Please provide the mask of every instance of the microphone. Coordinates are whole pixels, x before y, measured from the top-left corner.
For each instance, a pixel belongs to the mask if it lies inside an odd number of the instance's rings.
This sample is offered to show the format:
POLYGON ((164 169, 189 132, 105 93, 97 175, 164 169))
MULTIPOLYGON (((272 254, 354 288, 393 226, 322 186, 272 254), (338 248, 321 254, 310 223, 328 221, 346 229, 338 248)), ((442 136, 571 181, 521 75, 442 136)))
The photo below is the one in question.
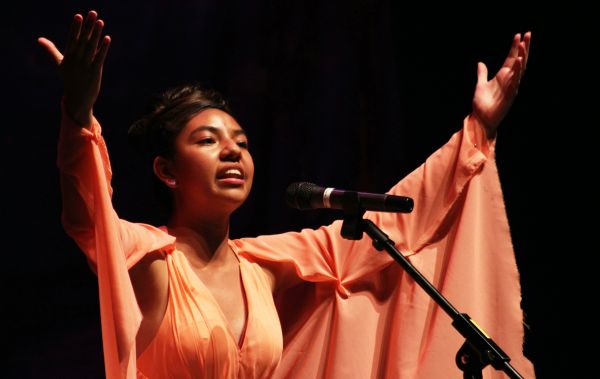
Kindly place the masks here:
POLYGON ((364 210, 387 212, 397 212, 408 213, 412 211, 414 204, 412 198, 408 197, 385 194, 380 194, 350 191, 332 188, 324 188, 308 182, 297 182, 289 185, 286 191, 286 201, 289 206, 301 210, 319 208, 328 208, 346 210, 354 210, 358 207, 364 210))

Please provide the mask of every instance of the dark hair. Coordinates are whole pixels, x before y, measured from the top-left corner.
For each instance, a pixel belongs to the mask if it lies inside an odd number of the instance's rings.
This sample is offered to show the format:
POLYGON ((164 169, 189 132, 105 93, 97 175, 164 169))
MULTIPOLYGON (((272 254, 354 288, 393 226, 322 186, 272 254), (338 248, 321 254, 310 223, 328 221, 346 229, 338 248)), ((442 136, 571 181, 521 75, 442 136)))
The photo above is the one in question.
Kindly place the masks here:
POLYGON ((153 173, 152 167, 154 158, 160 156, 173 160, 175 152, 175 141, 177 137, 192 117, 202 111, 209 108, 221 109, 231 115, 231 110, 222 95, 217 91, 203 88, 195 83, 191 85, 183 85, 169 89, 161 94, 155 102, 151 111, 130 126, 128 132, 128 141, 130 145, 140 156, 151 174, 155 193, 160 204, 165 207, 164 211, 170 212, 172 208, 171 196, 166 186, 153 173))

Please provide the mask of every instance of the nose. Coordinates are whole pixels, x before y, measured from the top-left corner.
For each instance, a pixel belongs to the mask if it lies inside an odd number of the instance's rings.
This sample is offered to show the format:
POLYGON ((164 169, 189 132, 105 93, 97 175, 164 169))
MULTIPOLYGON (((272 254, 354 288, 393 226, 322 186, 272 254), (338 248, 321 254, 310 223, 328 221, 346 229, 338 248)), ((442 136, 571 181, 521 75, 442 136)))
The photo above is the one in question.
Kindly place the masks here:
POLYGON ((238 162, 241 158, 241 149, 235 140, 231 138, 227 138, 227 139, 224 143, 224 145, 220 155, 221 160, 227 161, 231 161, 238 162))

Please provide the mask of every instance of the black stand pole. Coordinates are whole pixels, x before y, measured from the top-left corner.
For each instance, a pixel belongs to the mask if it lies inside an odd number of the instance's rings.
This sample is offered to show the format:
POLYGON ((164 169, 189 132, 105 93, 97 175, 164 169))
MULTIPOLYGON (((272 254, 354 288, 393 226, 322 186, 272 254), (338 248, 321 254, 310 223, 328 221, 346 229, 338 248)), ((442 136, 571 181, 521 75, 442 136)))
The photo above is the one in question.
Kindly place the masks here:
MULTIPOLYGON (((456 358, 456 364, 463 373, 463 379, 481 379, 483 370, 489 363, 497 370, 503 370, 511 379, 524 379, 509 363, 510 359, 490 337, 486 335, 467 314, 458 312, 408 260, 395 247, 393 241, 370 220, 362 218, 365 211, 358 207, 351 211, 346 210, 341 233, 343 238, 354 240, 360 240, 364 231, 373 239, 373 246, 379 251, 385 249, 392 258, 401 265, 406 272, 412 277, 453 320, 452 324, 465 339, 464 343, 457 353, 456 358)), ((359 204, 358 197, 355 204, 359 204)))

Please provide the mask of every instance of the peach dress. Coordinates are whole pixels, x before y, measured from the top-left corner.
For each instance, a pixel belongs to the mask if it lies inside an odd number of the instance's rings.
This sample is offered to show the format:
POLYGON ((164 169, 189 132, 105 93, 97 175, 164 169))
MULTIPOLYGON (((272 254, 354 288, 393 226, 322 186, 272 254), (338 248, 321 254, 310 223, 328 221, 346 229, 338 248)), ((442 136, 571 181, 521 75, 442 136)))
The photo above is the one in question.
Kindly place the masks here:
MULTIPOLYGON (((366 235, 361 241, 348 241, 340 236, 341 221, 317 229, 229 241, 229 245, 239 259, 242 284, 247 300, 248 319, 240 344, 235 339, 217 303, 193 272, 183 254, 175 249, 175 239, 162 228, 120 220, 111 205, 111 168, 98 121, 83 129, 63 115, 57 156, 63 194, 63 227, 85 253, 98 278, 105 368, 107 378, 394 378, 420 379, 459 378, 463 375, 453 360, 464 340, 452 326, 450 318, 427 295, 385 252, 377 252, 366 235), (135 338, 141 318, 127 270, 149 251, 163 251, 169 271, 169 301, 165 316, 155 339, 136 361, 135 338), (282 272, 294 272, 304 283, 273 298, 261 267, 262 263, 282 272)), ((519 278, 495 162, 493 141, 487 141, 475 120, 468 116, 461 131, 388 192, 414 198, 415 210, 409 214, 367 212, 367 216, 394 240, 397 248, 429 279, 457 309, 470 315, 511 358, 510 364, 526 378, 534 378, 533 366, 523 354, 523 315, 520 305, 519 278)), ((505 378, 505 374, 488 366, 483 372, 483 378, 505 378)))

